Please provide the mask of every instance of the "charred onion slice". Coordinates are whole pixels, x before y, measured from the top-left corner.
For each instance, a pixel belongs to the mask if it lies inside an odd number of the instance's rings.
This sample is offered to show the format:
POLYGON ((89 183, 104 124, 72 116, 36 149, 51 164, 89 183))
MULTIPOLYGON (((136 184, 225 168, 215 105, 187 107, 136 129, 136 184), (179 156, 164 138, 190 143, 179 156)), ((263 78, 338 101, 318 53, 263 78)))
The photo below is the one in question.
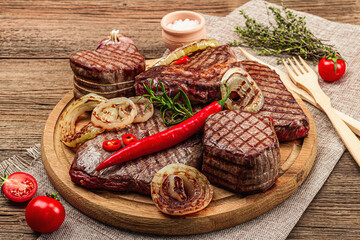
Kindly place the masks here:
POLYGON ((171 215, 184 215, 197 212, 205 208, 211 202, 213 195, 213 190, 211 185, 205 176, 199 171, 196 168, 182 164, 177 163, 168 165, 156 173, 151 184, 151 192, 152 198, 157 208, 163 213, 171 215))
POLYGON ((92 93, 87 95, 86 95, 79 99, 72 102, 66 109, 63 113, 61 117, 59 122, 60 134, 60 139, 63 143, 69 147, 75 147, 89 139, 93 138, 104 131, 104 129, 95 127, 91 124, 84 126, 77 134, 76 129, 76 122, 79 117, 85 112, 93 110, 99 103, 106 102, 107 99, 98 95, 92 93))
POLYGON ((201 40, 195 41, 178 48, 173 51, 166 56, 160 59, 154 63, 151 67, 162 65, 168 65, 180 58, 190 54, 197 51, 206 49, 208 47, 215 47, 219 45, 218 41, 214 39, 203 39, 201 40))
POLYGON ((143 97, 142 99, 141 96, 137 96, 135 97, 130 97, 129 99, 134 102, 135 106, 136 106, 137 114, 134 119, 133 122, 134 123, 144 122, 151 118, 153 116, 154 110, 153 104, 151 103, 149 99, 143 97))
POLYGON ((107 130, 113 130, 123 128, 128 125, 132 123, 137 113, 135 104, 130 99, 123 97, 118 98, 114 98, 107 101, 96 106, 93 111, 91 117, 91 121, 95 126, 100 127, 107 130))
POLYGON ((224 75, 221 81, 221 93, 223 98, 227 93, 227 88, 224 86, 225 82, 229 87, 230 93, 228 100, 224 103, 226 107, 231 110, 241 110, 255 113, 261 110, 264 103, 264 99, 263 95, 261 91, 255 82, 248 73, 244 70, 240 68, 230 68, 224 75))

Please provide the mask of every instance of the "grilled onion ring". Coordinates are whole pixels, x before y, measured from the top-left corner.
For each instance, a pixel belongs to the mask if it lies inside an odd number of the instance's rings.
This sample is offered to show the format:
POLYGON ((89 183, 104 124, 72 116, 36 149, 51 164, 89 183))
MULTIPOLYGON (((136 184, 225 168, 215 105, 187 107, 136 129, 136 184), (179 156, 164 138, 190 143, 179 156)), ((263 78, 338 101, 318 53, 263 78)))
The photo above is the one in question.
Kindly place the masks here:
POLYGON ((80 116, 87 111, 93 110, 99 103, 106 102, 107 99, 96 94, 91 93, 91 94, 86 95, 79 99, 72 102, 66 109, 61 116, 59 121, 60 135, 60 139, 63 143, 69 147, 75 147, 89 139, 93 138, 104 131, 104 129, 95 127, 92 124, 84 126, 77 134, 76 131, 76 122, 79 117, 80 116))
POLYGON ((135 106, 136 106, 137 114, 134 119, 133 122, 134 123, 145 122, 153 116, 154 110, 153 104, 151 103, 149 99, 139 96, 134 96, 136 97, 130 97, 129 99, 134 102, 135 106))
POLYGON ((226 83, 228 86, 230 91, 230 95, 226 102, 225 101, 225 106, 230 110, 238 110, 240 109, 244 111, 256 113, 261 110, 264 103, 264 98, 262 93, 260 89, 255 82, 248 73, 244 70, 240 68, 230 68, 224 75, 221 81, 221 91, 222 97, 226 96, 227 90, 224 84, 226 83))
POLYGON ((204 209, 211 202, 213 195, 213 188, 205 176, 199 171, 193 167, 178 163, 172 164, 166 166, 156 173, 151 184, 151 192, 152 198, 157 208, 163 213, 171 215, 184 215, 194 213, 204 209))
POLYGON ((123 97, 118 98, 114 98, 107 101, 96 106, 93 111, 91 117, 91 121, 95 126, 100 127, 107 130, 113 130, 123 128, 128 125, 132 123, 137 113, 136 107, 134 103, 130 99, 123 97), (128 108, 132 108, 129 110, 128 108))

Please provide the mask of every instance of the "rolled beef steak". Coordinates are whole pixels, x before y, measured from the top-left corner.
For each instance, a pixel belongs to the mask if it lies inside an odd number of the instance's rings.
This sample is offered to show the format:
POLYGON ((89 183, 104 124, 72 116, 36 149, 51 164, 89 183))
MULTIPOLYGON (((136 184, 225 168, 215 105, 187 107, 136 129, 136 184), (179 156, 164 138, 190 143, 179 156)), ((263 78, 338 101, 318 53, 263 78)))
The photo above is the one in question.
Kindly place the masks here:
POLYGON ((238 110, 232 111, 228 110, 214 114, 207 118, 204 129, 203 144, 204 147, 202 171, 207 177, 212 184, 226 188, 237 193, 241 193, 250 194, 264 191, 273 185, 278 176, 280 164, 280 152, 279 143, 269 118, 256 114, 245 112, 238 110))
POLYGON ((264 116, 268 116, 273 119, 275 131, 279 141, 287 141, 297 139, 306 136, 310 128, 308 119, 307 117, 291 93, 287 89, 282 82, 278 74, 270 68, 255 61, 242 61, 234 64, 234 65, 242 68, 247 71, 260 88, 265 100, 263 107, 259 113, 264 116))
POLYGON ((192 104, 207 103, 221 99, 220 86, 221 79, 225 72, 230 68, 230 64, 237 61, 235 54, 228 45, 224 45, 216 47, 209 47, 202 51, 198 51, 193 55, 191 55, 189 61, 180 65, 167 65, 155 66, 135 77, 135 89, 136 95, 141 95, 147 93, 142 84, 148 86, 151 80, 152 82, 152 89, 155 90, 158 83, 160 81, 164 84, 169 96, 174 97, 179 91, 180 88, 187 94, 192 104))
POLYGON ((122 42, 121 44, 114 44, 102 45, 98 50, 86 50, 73 54, 70 58, 70 65, 74 73, 74 94, 77 98, 92 92, 108 97, 130 96, 134 95, 134 90, 133 86, 135 77, 137 75, 145 70, 145 59, 138 51, 134 44, 126 43, 122 42))
POLYGON ((200 169, 202 157, 202 146, 201 135, 195 135, 183 142, 171 148, 121 164, 97 172, 95 169, 100 163, 112 154, 112 152, 108 152, 102 149, 102 143, 107 140, 116 139, 121 139, 122 135, 129 133, 134 134, 139 139, 152 135, 158 132, 163 131, 167 128, 163 122, 160 112, 156 108, 154 116, 145 123, 140 123, 132 124, 127 127, 116 132, 110 132, 104 133, 88 141, 79 147, 74 158, 70 171, 71 180, 75 183, 87 188, 104 189, 118 191, 126 191, 137 192, 148 195, 150 194, 150 184, 155 173, 168 164, 177 163, 182 163, 200 169))

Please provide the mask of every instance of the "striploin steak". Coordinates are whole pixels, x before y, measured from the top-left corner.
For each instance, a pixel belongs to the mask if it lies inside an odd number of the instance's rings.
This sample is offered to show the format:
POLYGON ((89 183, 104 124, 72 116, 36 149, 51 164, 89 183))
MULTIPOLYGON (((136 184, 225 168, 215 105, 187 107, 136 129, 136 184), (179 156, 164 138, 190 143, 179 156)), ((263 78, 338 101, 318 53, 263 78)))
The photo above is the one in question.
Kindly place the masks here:
POLYGON ((167 129, 162 119, 161 114, 156 108, 154 116, 146 122, 133 124, 126 127, 115 132, 109 132, 99 135, 80 146, 75 155, 70 171, 71 180, 75 183, 87 188, 104 189, 116 191, 126 191, 137 192, 148 195, 150 194, 150 184, 154 175, 162 168, 168 164, 177 163, 185 164, 199 169, 201 167, 202 151, 201 135, 195 135, 183 142, 165 150, 105 169, 98 172, 95 170, 98 165, 114 152, 108 152, 102 149, 102 143, 107 140, 116 139, 121 139, 121 136, 128 133, 134 134, 138 140, 167 129))
POLYGON ((263 107, 259 113, 264 116, 268 116, 273 119, 275 131, 279 141, 288 141, 300 138, 306 136, 310 128, 308 119, 307 117, 293 96, 287 89, 282 82, 278 74, 270 68, 255 61, 242 61, 233 65, 241 67, 250 74, 252 78, 257 84, 261 90, 265 100, 263 107))

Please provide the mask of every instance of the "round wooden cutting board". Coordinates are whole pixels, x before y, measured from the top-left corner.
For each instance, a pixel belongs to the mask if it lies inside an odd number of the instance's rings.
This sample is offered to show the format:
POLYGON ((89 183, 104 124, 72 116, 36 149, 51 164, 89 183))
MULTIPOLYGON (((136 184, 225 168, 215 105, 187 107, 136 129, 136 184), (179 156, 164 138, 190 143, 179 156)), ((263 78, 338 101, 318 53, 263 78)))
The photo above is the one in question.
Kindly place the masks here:
POLYGON ((59 118, 65 108, 73 99, 73 93, 68 93, 56 106, 47 120, 42 139, 42 159, 47 173, 52 183, 62 196, 71 204, 83 213, 104 223, 128 230, 157 234, 175 235, 194 234, 209 232, 226 228, 237 225, 257 217, 277 206, 291 196, 306 178, 314 162, 317 148, 317 136, 314 121, 309 111, 300 98, 295 97, 309 119, 310 129, 308 136, 302 140, 281 143, 281 165, 280 176, 272 188, 263 193, 246 196, 236 194, 220 188, 214 187, 214 198, 208 207, 198 213, 182 217, 174 217, 163 214, 156 208, 150 197, 134 193, 120 193, 101 190, 89 190, 76 185, 70 180, 69 171, 74 155, 72 151, 60 142, 58 124, 59 118))

